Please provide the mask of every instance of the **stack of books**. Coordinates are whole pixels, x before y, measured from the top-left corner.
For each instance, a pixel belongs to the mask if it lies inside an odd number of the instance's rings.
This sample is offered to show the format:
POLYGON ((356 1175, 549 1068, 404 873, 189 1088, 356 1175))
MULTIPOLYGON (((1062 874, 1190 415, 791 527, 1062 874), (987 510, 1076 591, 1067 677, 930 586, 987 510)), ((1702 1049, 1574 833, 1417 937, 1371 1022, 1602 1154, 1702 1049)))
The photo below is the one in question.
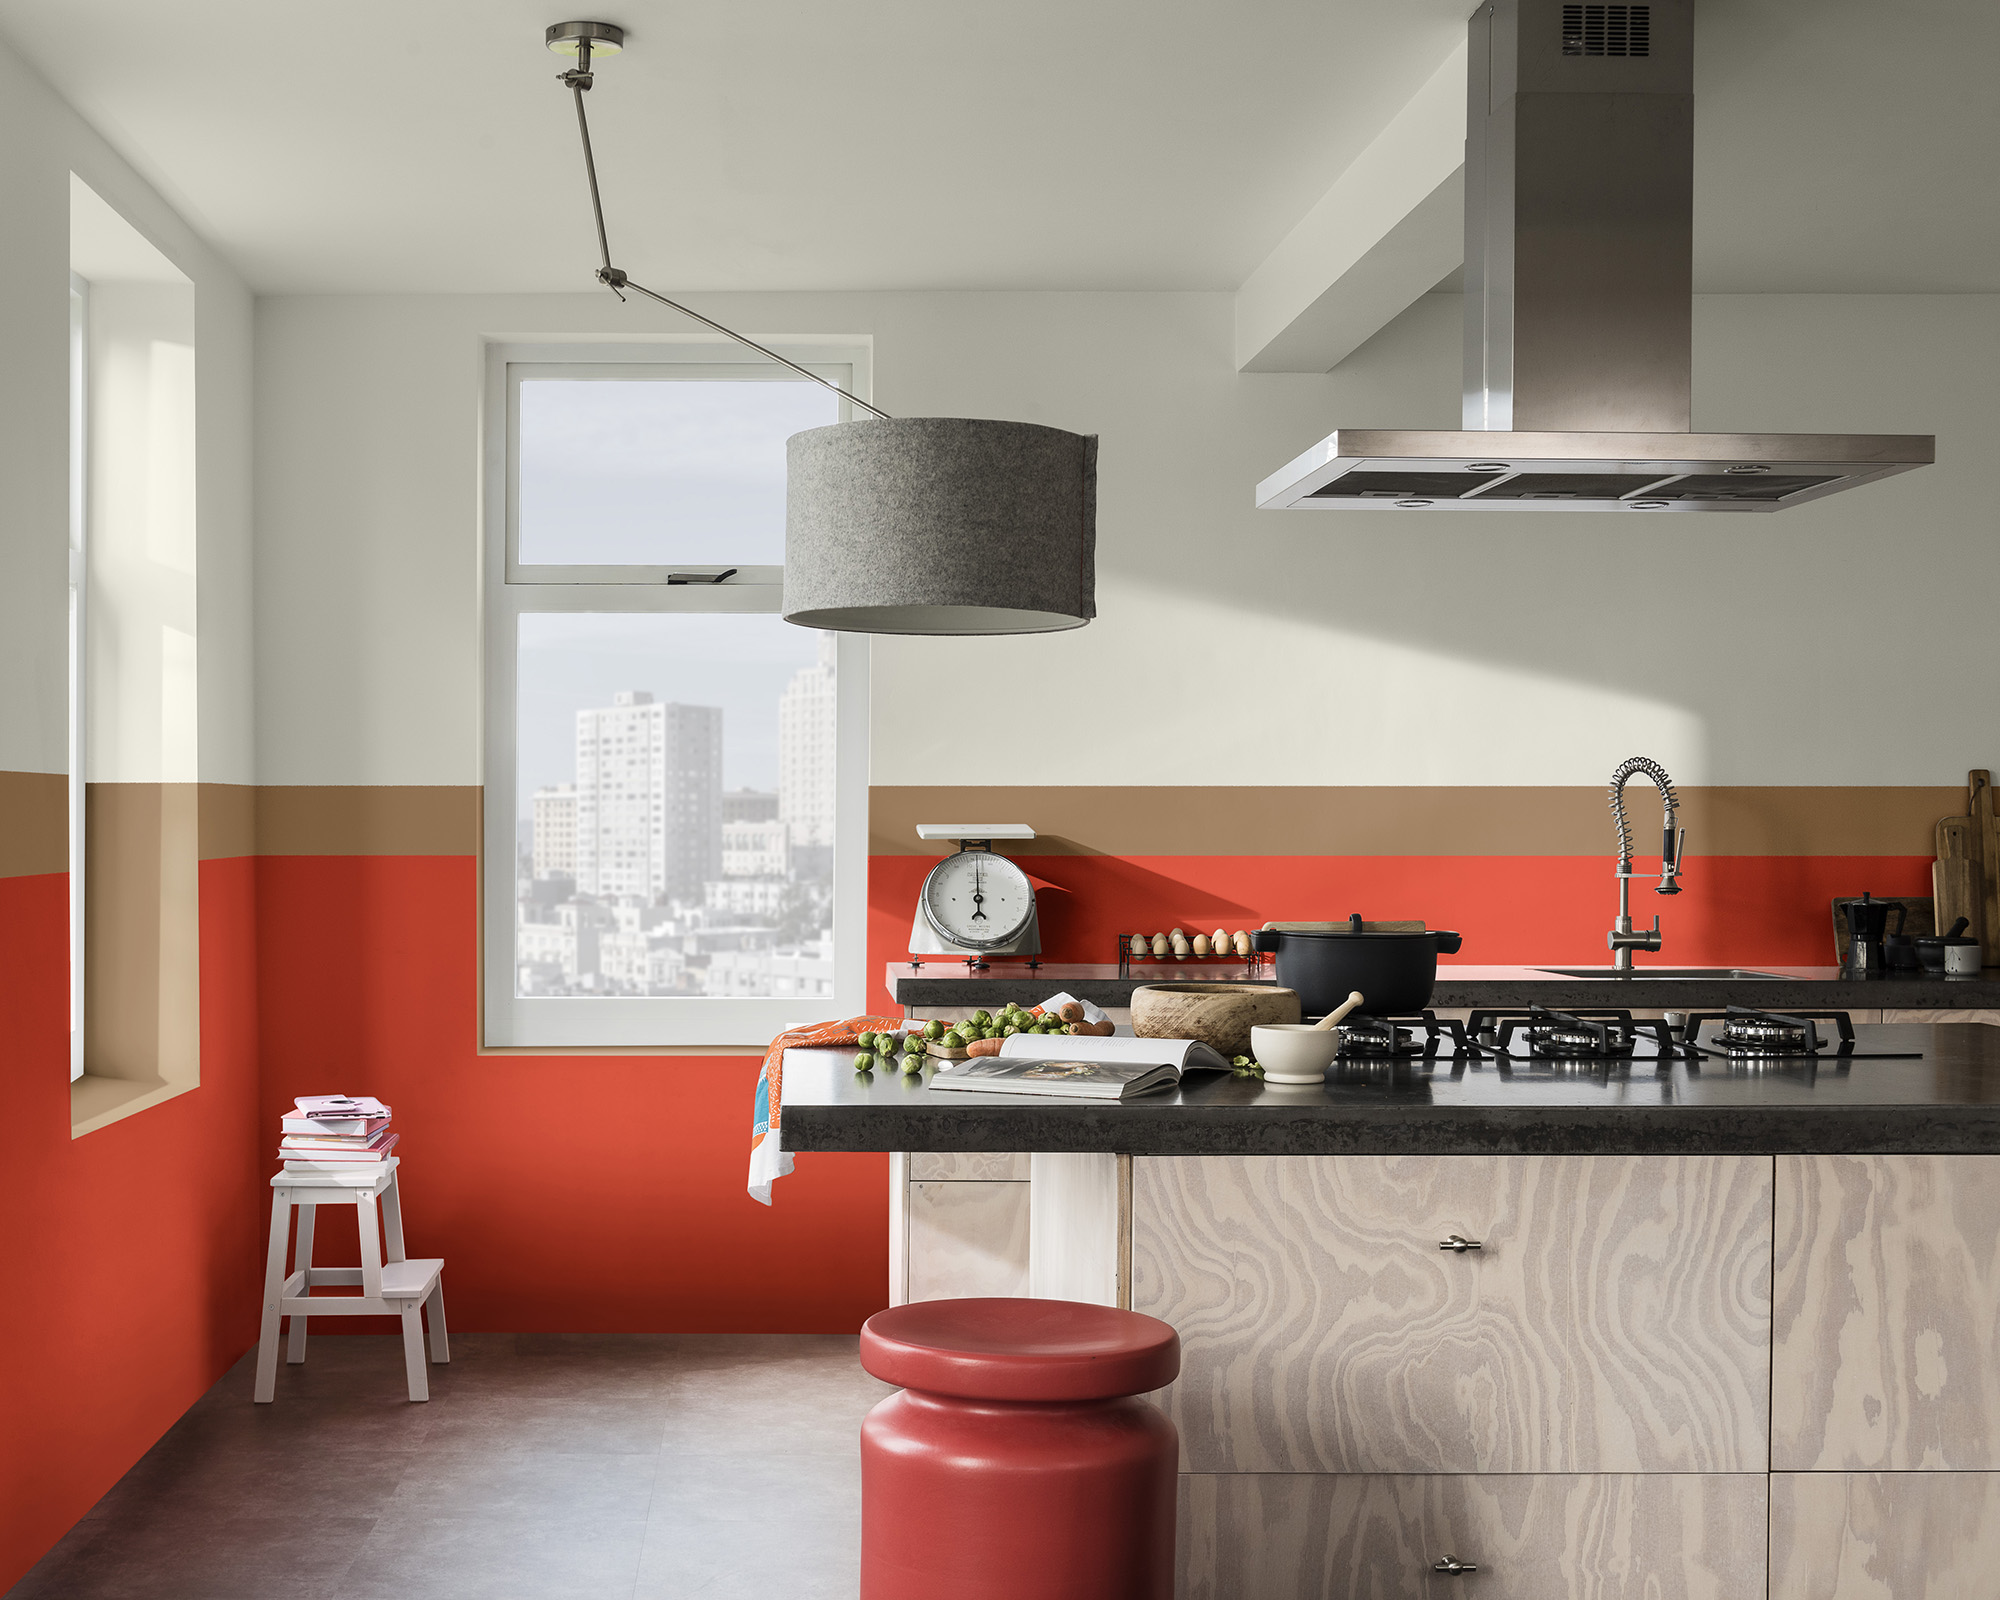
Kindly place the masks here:
POLYGON ((391 1108, 370 1096, 329 1095, 297 1098, 294 1112, 283 1117, 280 1156, 286 1173, 304 1176, 377 1172, 400 1138, 390 1130, 391 1108))

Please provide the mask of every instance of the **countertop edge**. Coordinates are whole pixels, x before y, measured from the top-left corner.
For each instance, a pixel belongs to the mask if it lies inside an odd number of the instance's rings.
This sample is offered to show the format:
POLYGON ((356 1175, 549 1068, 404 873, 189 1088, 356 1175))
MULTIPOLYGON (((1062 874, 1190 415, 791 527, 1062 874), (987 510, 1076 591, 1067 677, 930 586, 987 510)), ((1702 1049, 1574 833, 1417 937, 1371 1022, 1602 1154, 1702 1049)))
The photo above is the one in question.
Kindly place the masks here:
POLYGON ((804 1105, 784 1108, 783 1139, 788 1152, 865 1151, 1115 1153, 1132 1155, 1647 1154, 1779 1155, 1784 1154, 2000 1154, 2000 1106, 1918 1108, 1865 1105, 1814 1108, 1698 1107, 1456 1108, 1450 1112, 1357 1108, 1350 1114, 1289 1118, 1281 1112, 1251 1107, 1176 1107, 1134 1116, 1132 1107, 989 1107, 972 1119, 951 1107, 843 1107, 804 1105))

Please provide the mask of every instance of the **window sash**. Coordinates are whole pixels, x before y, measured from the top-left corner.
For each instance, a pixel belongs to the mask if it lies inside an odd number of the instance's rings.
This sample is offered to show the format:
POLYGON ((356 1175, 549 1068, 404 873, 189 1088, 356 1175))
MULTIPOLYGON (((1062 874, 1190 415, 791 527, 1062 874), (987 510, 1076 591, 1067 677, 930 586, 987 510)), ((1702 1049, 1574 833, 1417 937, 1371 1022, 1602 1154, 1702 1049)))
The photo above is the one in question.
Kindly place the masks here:
MULTIPOLYGON (((670 565, 522 563, 519 559, 519 388, 523 379, 570 381, 684 381, 801 382, 795 375, 751 352, 700 347, 679 359, 661 359, 659 348, 600 353, 583 360, 533 357, 506 361, 505 404, 506 411, 505 552, 506 581, 511 584, 666 584, 671 573, 717 574, 730 569, 731 562, 670 565)), ((849 391, 863 378, 863 364, 849 351, 842 360, 825 359, 836 352, 816 348, 784 350, 786 354, 822 377, 849 391)), ((738 565, 730 583, 780 583, 783 565, 738 565)), ((854 407, 841 399, 837 413, 838 421, 851 421, 854 407)))
MULTIPOLYGON (((482 546, 483 710, 482 718, 481 1037, 487 1048, 577 1048, 724 1047, 763 1044, 786 1027, 860 1011, 865 990, 868 641, 864 635, 837 634, 834 908, 835 992, 832 998, 556 997, 515 995, 515 881, 519 812, 515 767, 519 618, 534 613, 776 614, 780 610, 782 568, 746 568, 722 585, 666 585, 664 567, 521 568, 511 561, 516 447, 514 398, 521 377, 564 376, 579 363, 616 362, 635 368, 673 366, 673 352, 688 366, 770 370, 762 358, 727 362, 714 347, 551 347, 490 345, 486 397, 485 533, 482 546)), ((827 362, 827 350, 784 347, 787 355, 821 367, 846 366, 852 382, 866 382, 866 357, 850 350, 844 363, 827 362)))
POLYGON ((69 417, 68 661, 68 930, 69 934, 70 1082, 85 1074, 86 892, 86 798, 88 739, 87 657, 89 429, 89 282, 72 270, 70 274, 69 323, 70 400, 69 417))

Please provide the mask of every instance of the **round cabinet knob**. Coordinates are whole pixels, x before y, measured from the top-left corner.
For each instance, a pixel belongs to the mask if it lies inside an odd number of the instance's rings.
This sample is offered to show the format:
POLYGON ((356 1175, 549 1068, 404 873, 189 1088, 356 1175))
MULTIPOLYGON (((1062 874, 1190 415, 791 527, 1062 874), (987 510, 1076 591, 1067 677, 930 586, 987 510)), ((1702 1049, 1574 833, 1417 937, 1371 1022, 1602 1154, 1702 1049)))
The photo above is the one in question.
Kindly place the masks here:
POLYGON ((1479 1570, 1476 1564, 1468 1562, 1462 1562, 1448 1553, 1432 1565, 1431 1569, 1434 1573, 1449 1575, 1463 1575, 1475 1573, 1479 1570))
POLYGON ((1469 1239, 1457 1233, 1453 1233, 1439 1242, 1439 1250, 1460 1253, 1483 1250, 1483 1242, 1475 1239, 1469 1239))

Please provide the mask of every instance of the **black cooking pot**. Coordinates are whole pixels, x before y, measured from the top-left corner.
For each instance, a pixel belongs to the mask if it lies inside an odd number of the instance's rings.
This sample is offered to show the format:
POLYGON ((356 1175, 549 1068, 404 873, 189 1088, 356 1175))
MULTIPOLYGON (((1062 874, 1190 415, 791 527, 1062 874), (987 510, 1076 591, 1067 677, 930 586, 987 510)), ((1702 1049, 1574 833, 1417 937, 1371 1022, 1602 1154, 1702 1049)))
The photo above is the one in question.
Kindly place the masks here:
POLYGON ((1253 935, 1255 950, 1276 954, 1276 983, 1297 992, 1307 1018, 1324 1015, 1342 1005, 1350 992, 1358 991, 1365 997, 1360 1012, 1378 1016, 1418 1012, 1427 1007, 1435 981, 1438 954, 1456 953, 1462 945, 1459 933, 1440 931, 1402 932, 1365 931, 1359 914, 1351 916, 1347 927, 1322 931, 1260 930, 1253 935))

